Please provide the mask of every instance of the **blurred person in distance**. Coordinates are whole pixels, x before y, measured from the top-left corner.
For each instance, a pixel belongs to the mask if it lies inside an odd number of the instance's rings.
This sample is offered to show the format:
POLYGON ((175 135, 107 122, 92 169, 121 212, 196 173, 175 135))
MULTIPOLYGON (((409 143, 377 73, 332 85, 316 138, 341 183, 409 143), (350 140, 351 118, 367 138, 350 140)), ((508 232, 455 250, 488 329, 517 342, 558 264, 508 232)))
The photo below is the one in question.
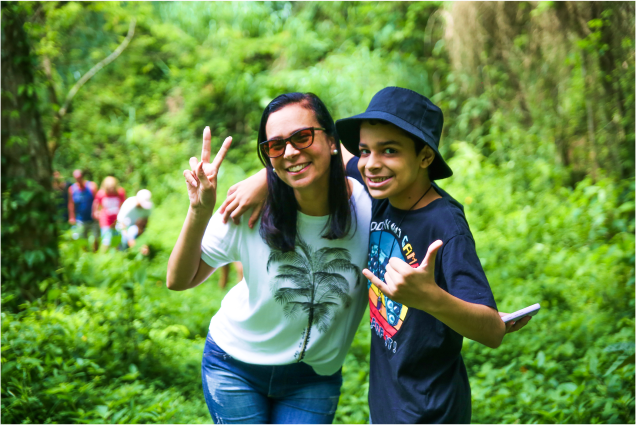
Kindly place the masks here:
POLYGON ((72 238, 77 239, 81 234, 83 238, 89 239, 89 233, 94 239, 94 252, 99 248, 99 223, 94 220, 92 209, 94 199, 97 192, 97 186, 94 182, 85 180, 83 174, 83 170, 77 169, 72 172, 75 182, 68 188, 68 211, 69 217, 68 221, 75 230, 72 238))
POLYGON ((97 193, 93 205, 93 217, 99 221, 101 236, 101 243, 103 247, 118 246, 118 241, 113 242, 113 238, 118 239, 119 233, 116 229, 117 216, 126 198, 124 189, 120 187, 117 179, 112 176, 108 176, 103 181, 100 189, 97 193))
MULTIPOLYGON (((151 192, 146 189, 141 189, 136 195, 125 200, 117 216, 117 228, 120 232, 122 237, 121 245, 121 249, 125 249, 135 246, 137 238, 142 235, 146 228, 153 205, 151 199, 151 192)), ((143 255, 147 255, 149 251, 148 245, 144 245, 140 251, 143 255)))

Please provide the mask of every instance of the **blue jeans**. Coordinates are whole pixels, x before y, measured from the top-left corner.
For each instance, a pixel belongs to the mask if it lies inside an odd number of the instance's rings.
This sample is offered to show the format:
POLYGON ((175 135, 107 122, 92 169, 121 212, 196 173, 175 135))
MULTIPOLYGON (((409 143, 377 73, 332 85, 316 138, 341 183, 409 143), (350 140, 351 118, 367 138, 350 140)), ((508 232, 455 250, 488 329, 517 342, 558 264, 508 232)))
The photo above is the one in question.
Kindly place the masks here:
POLYGON ((231 423, 255 423, 259 424, 280 423, 316 424, 323 423, 332 423, 338 403, 342 381, 341 370, 330 376, 323 376, 316 374, 312 367, 302 362, 279 366, 267 366, 244 363, 233 358, 220 348, 208 333, 204 351, 202 365, 202 381, 204 396, 212 418, 216 424, 231 423))
POLYGON ((117 247, 120 243, 120 233, 116 229, 109 226, 104 226, 106 227, 101 227, 101 244, 105 246, 112 246, 117 247))

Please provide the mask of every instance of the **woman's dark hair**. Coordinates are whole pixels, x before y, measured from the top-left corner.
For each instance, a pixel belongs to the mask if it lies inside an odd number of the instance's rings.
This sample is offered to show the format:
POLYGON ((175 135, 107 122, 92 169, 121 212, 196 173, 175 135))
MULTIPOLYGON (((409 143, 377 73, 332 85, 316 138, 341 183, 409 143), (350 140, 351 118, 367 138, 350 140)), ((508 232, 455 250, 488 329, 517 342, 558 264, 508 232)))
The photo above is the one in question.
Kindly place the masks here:
MULTIPOLYGON (((324 103, 315 94, 295 92, 281 95, 272 100, 264 110, 259 127, 258 138, 258 145, 267 140, 266 125, 270 115, 288 105, 297 104, 314 112, 315 116, 321 127, 325 129, 326 134, 334 139, 339 153, 331 156, 329 179, 329 218, 322 236, 327 239, 338 239, 343 237, 349 232, 351 225, 351 213, 348 189, 339 140, 333 119, 324 103)), ((285 252, 295 250, 295 245, 297 233, 297 217, 298 205, 293 189, 281 180, 274 171, 269 157, 263 154, 257 144, 258 157, 267 169, 268 195, 265 205, 260 227, 260 234, 270 248, 285 252)))

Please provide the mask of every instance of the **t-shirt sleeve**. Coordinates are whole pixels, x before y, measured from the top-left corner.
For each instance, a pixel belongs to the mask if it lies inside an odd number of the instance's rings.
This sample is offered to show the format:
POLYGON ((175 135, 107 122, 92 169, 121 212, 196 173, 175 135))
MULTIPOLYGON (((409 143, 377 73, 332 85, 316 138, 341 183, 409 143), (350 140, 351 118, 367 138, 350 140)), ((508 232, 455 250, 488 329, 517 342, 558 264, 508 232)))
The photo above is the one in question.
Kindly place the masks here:
POLYGON ((441 266, 448 291, 451 295, 468 302, 485 305, 497 309, 493 295, 487 279, 476 252, 475 245, 473 239, 466 235, 458 235, 445 242, 442 248, 441 257, 441 266))
MULTIPOLYGON (((370 196, 368 188, 365 183, 363 178, 358 168, 359 157, 354 156, 354 157, 350 159, 346 166, 346 175, 358 181, 363 187, 366 192, 370 196)), ((379 201, 371 197, 372 204, 372 208, 375 208, 378 202, 379 201)))
POLYGON ((362 184, 365 188, 366 189, 362 176, 358 169, 358 165, 359 157, 354 156, 354 157, 350 159, 346 166, 346 175, 349 177, 353 178, 362 184))
MULTIPOLYGON (((229 263, 240 260, 238 253, 241 240, 241 231, 242 225, 236 225, 230 222, 223 224, 222 217, 217 211, 212 217, 205 231, 201 244, 202 253, 201 258, 205 263, 214 268, 217 268, 229 263)), ((241 223, 248 221, 242 220, 241 223)))

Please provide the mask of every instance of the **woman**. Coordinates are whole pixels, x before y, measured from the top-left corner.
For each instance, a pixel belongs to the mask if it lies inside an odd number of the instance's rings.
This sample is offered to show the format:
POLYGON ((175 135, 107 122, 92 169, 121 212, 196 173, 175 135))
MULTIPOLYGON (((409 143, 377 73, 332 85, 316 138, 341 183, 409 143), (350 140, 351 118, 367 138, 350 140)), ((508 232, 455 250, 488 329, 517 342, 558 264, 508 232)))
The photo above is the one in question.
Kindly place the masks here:
POLYGON ((367 287, 362 282, 361 270, 366 266, 371 205, 369 197, 359 183, 345 178, 340 146, 333 120, 323 102, 313 94, 292 93, 277 97, 266 107, 261 120, 258 137, 258 154, 266 169, 269 193, 260 225, 252 229, 245 223, 224 225, 220 213, 214 214, 218 170, 231 143, 228 136, 213 162, 209 164, 211 135, 208 126, 204 131, 201 163, 190 158, 191 170, 185 170, 190 206, 185 223, 168 263, 167 286, 173 290, 185 290, 199 285, 216 269, 234 260, 244 263, 244 279, 228 292, 217 314, 212 318, 202 363, 203 391, 211 414, 216 423, 332 423, 342 384, 341 367, 365 308, 367 287))
POLYGON ((111 246, 118 246, 119 240, 113 243, 113 239, 119 236, 119 232, 115 228, 118 214, 122 205, 126 198, 125 190, 120 187, 117 179, 112 176, 107 176, 102 183, 100 189, 97 193, 93 202, 93 214, 94 218, 99 220, 99 224, 101 233, 101 244, 107 248, 111 246))

